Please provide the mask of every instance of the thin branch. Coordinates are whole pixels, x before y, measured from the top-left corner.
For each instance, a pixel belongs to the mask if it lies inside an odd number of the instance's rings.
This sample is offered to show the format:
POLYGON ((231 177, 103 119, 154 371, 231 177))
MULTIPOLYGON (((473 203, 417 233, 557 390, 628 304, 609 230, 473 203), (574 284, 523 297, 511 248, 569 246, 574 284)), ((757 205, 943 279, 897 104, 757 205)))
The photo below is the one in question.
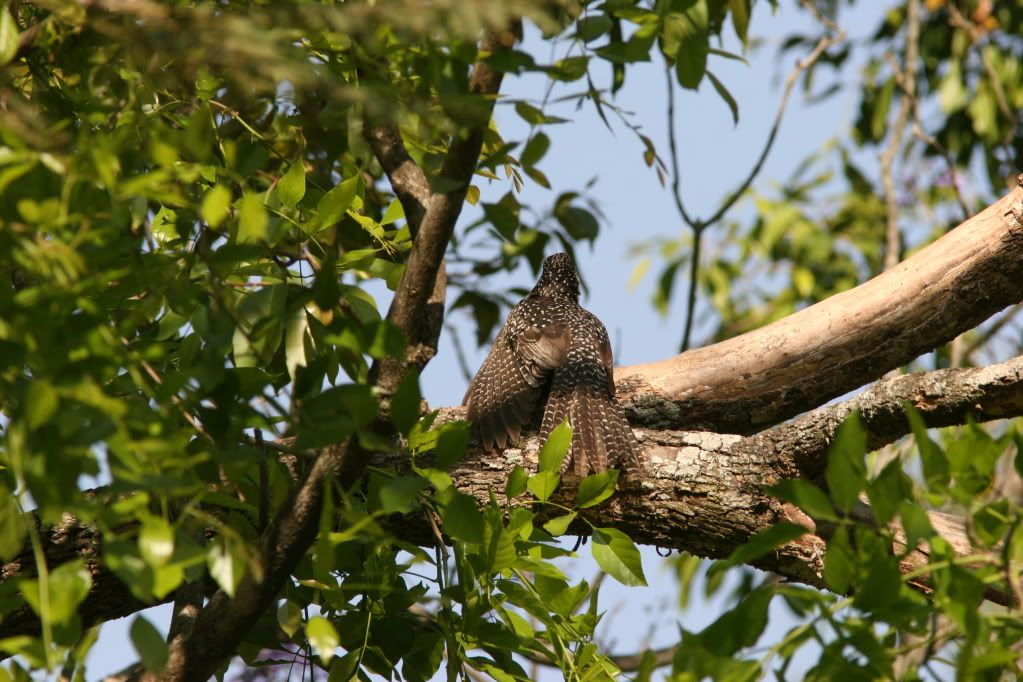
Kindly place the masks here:
POLYGON ((703 222, 694 222, 685 209, 681 194, 679 164, 675 127, 675 95, 674 78, 672 69, 666 68, 668 103, 667 107, 669 144, 672 167, 672 193, 676 208, 685 223, 691 227, 693 234, 693 251, 691 255, 689 271, 686 314, 682 339, 678 352, 684 352, 689 349, 693 324, 695 316, 696 293, 703 232, 706 226, 703 222))
POLYGON ((415 239, 432 197, 428 180, 423 171, 410 156, 398 128, 394 123, 377 121, 367 112, 364 119, 363 135, 372 149, 376 158, 387 175, 393 190, 402 205, 413 240, 415 239))
MULTIPOLYGON (((959 183, 959 177, 955 161, 946 148, 932 135, 926 132, 922 119, 919 97, 915 93, 915 83, 911 100, 912 108, 912 125, 911 132, 919 141, 935 150, 942 157, 946 164, 951 186, 963 220, 969 219, 972 214, 962 193, 959 183)), ((892 70, 896 84, 905 96, 909 96, 909 88, 905 76, 895 59, 890 53, 886 53, 885 58, 892 70)))
POLYGON ((1023 312, 1023 303, 1018 303, 1006 311, 1003 315, 980 334, 963 350, 963 357, 968 359, 978 350, 984 346, 1007 325, 1021 312, 1023 312))
POLYGON ((485 99, 487 104, 461 135, 452 141, 439 176, 452 182, 453 187, 448 192, 433 195, 406 263, 406 267, 396 291, 386 319, 403 331, 410 340, 408 356, 401 360, 391 358, 374 365, 370 373, 371 379, 385 394, 391 393, 404 375, 408 364, 415 364, 422 368, 432 355, 417 358, 415 340, 435 335, 443 321, 430 319, 430 298, 434 295, 446 250, 462 207, 482 149, 484 133, 488 125, 503 75, 485 60, 485 56, 512 47, 522 29, 518 25, 512 30, 487 34, 480 46, 482 58, 473 68, 469 81, 469 91, 485 99))
MULTIPOLYGON (((999 110, 1003 117, 1009 122, 1015 123, 1016 118, 1006 96, 999 74, 987 55, 983 50, 979 50, 979 55, 981 62, 991 86, 999 110)), ((976 44, 982 39, 983 33, 978 26, 964 16, 954 3, 947 3, 946 7, 949 13, 951 24, 965 31, 968 35, 972 43, 976 44)), ((1014 126, 1010 126, 1002 145, 1008 145, 1012 138, 1014 131, 1014 126)))
POLYGON ((690 346, 691 334, 695 313, 696 292, 702 232, 707 228, 716 224, 749 188, 762 169, 777 137, 780 129, 791 93, 801 74, 811 68, 829 48, 845 39, 845 32, 832 21, 824 16, 811 0, 803 0, 803 3, 828 30, 831 34, 822 36, 808 55, 797 63, 787 77, 772 127, 759 156, 746 177, 732 193, 728 195, 708 219, 693 219, 686 211, 681 198, 678 156, 674 126, 674 84, 671 78, 671 71, 667 69, 668 83, 668 127, 673 176, 672 191, 677 210, 685 223, 692 228, 694 236, 694 250, 690 265, 686 317, 680 351, 685 352, 690 346))
POLYGON ((920 20, 919 15, 919 0, 908 0, 907 7, 905 69, 896 71, 902 75, 903 92, 892 128, 889 143, 880 157, 881 174, 886 210, 886 250, 884 262, 884 270, 892 269, 900 261, 901 243, 901 235, 898 218, 898 204, 893 176, 893 166, 895 158, 902 145, 905 130, 915 109, 920 20))
POLYGON ((1023 298, 1023 227, 1014 217, 1023 207, 1023 191, 1018 187, 998 201, 900 263, 867 282, 744 335, 656 362, 615 369, 619 399, 634 413, 637 422, 656 427, 693 428, 748 434, 778 423, 854 389, 942 345, 1023 298))

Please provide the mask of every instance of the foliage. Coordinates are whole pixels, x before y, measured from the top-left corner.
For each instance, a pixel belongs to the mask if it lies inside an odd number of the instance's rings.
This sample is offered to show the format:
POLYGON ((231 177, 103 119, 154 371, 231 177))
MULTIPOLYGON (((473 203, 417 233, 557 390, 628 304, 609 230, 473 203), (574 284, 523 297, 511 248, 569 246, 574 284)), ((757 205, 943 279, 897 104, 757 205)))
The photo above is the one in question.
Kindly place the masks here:
MULTIPOLYGON (((453 191, 442 168, 449 152, 491 106, 469 90, 469 70, 480 61, 507 75, 541 74, 607 123, 636 135, 637 153, 662 173, 660 153, 615 99, 633 63, 663 58, 680 86, 694 90, 706 79, 736 117, 739 105, 713 73, 726 34, 748 44, 752 4, 749 0, 267 3, 38 0, 1 5, 0 41, 0 561, 39 565, 36 576, 0 584, 0 618, 28 610, 40 619, 39 633, 0 640, 7 662, 0 678, 27 679, 27 670, 85 671, 83 662, 98 633, 78 612, 100 569, 111 571, 142 604, 160 603, 195 585, 234 596, 244 581, 262 578, 260 536, 318 450, 347 440, 369 452, 405 449, 404 469, 371 469, 362 488, 332 485, 311 550, 236 651, 246 665, 271 667, 298 653, 337 680, 375 674, 427 681, 443 668, 452 680, 468 668, 500 680, 527 679, 523 660, 542 661, 572 679, 611 679, 622 671, 593 635, 603 613, 597 585, 571 579, 553 560, 574 555, 557 538, 585 530, 600 569, 627 586, 645 585, 644 568, 634 542, 614 527, 593 528, 585 513, 614 494, 616 474, 599 474, 564 488, 559 474, 569 427, 548 441, 536 473, 518 469, 484 507, 453 487, 449 473, 469 442, 465 426, 423 413, 414 369, 387 401, 373 388, 375 363, 405 357, 407 334, 387 320, 370 289, 397 289, 413 239, 404 208, 364 135, 373 120, 395 126, 436 194, 453 191), (49 565, 40 560, 43 540, 68 514, 94 527, 103 555, 49 565), (563 55, 546 62, 520 48, 484 54, 476 42, 481 31, 508 31, 523 16, 563 55), (427 515, 437 532, 421 546, 396 538, 396 519, 427 515)), ((757 677, 776 665, 781 674, 810 642, 822 648, 815 678, 887 676, 901 653, 926 648, 965 676, 985 679, 1016 668, 1017 616, 979 607, 986 589, 1016 590, 1019 510, 988 492, 999 456, 1020 442, 970 425, 938 445, 917 425, 921 475, 909 479, 897 458, 875 471, 856 423, 849 423, 828 468, 827 493, 806 481, 780 487, 775 493, 834 526, 824 577, 836 594, 776 582, 740 567, 802 532, 785 526, 750 541, 715 572, 736 576, 735 605, 701 633, 682 632, 672 667, 677 679, 757 677), (961 560, 933 531, 924 508, 965 508, 980 555, 961 560), (800 622, 762 655, 753 657, 777 596, 800 622), (897 561, 926 540, 933 562, 903 575, 897 561), (876 528, 854 521, 851 511, 864 492, 873 505, 876 528), (905 540, 886 524, 898 518, 905 540)), ((826 202, 827 172, 786 183, 777 198, 759 192, 753 224, 730 223, 699 278, 719 317, 718 338, 734 334, 853 285, 881 267, 880 203, 849 147, 873 149, 883 140, 897 82, 878 55, 870 62, 856 137, 836 147, 847 186, 826 202), (752 265, 791 275, 782 288, 746 298, 736 293, 752 265)), ((547 207, 523 206, 517 193, 525 181, 550 186, 541 166, 563 122, 532 101, 502 100, 531 127, 525 140, 510 140, 487 124, 468 199, 481 217, 457 230, 448 252, 452 308, 473 318, 480 344, 488 340, 511 297, 482 288, 488 276, 528 263, 536 272, 545 251, 591 242, 601 235, 600 213, 586 191, 562 193, 547 207), (508 188, 497 201, 482 201, 478 184, 488 179, 508 188)), ((985 166, 989 184, 970 205, 983 205, 1023 147, 1023 134, 999 110, 1023 107, 1023 73, 1018 60, 1023 11, 1006 2, 951 29, 943 2, 927 2, 919 108, 941 112, 934 143, 908 152, 950 180, 912 195, 943 216, 956 201, 955 174, 973 162, 985 166)), ((151 622, 138 615, 129 631, 143 668, 158 672, 168 659, 167 644, 151 622)), ((682 239, 665 244, 660 304, 668 306, 682 259, 682 239)), ((900 44, 904 13, 893 11, 871 40, 877 55, 900 44)), ((680 577, 696 575, 695 563, 680 560, 680 577)), ((815 67, 841 68, 842 51, 815 67)))

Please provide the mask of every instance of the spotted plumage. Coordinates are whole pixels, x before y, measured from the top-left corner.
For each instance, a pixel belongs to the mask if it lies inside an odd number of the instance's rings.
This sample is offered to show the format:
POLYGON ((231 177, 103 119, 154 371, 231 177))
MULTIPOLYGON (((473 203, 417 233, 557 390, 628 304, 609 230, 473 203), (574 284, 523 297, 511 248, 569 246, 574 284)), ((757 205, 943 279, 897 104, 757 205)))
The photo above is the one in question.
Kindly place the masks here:
POLYGON ((492 350, 470 384, 463 403, 485 449, 504 448, 526 427, 539 423, 541 441, 545 439, 567 417, 573 429, 573 440, 564 466, 579 477, 611 468, 632 469, 637 460, 637 442, 615 398, 612 353, 606 329, 599 319, 579 305, 579 280, 570 256, 560 252, 545 259, 541 277, 528 296, 513 309, 496 338, 492 350))

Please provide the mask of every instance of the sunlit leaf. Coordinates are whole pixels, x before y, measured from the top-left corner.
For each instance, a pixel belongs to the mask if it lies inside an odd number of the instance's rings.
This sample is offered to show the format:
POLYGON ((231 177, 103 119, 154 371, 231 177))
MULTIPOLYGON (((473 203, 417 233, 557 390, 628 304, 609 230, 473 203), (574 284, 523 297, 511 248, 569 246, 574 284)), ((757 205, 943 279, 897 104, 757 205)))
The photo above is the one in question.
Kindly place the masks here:
POLYGON ((283 204, 289 207, 295 207, 304 196, 306 191, 306 179, 304 165, 302 160, 298 159, 290 165, 289 169, 281 178, 277 186, 277 192, 280 199, 283 204))
POLYGON ((572 441, 572 429, 567 420, 555 427, 552 431, 543 445, 538 455, 539 472, 560 472, 565 458, 572 441))
POLYGON ((592 554, 599 567, 624 585, 633 586, 645 586, 646 582, 638 549, 629 537, 617 529, 611 528, 594 528, 592 538, 592 554))
POLYGON ((332 623, 322 616, 312 616, 306 626, 306 637, 325 665, 333 658, 340 641, 337 631, 332 623))

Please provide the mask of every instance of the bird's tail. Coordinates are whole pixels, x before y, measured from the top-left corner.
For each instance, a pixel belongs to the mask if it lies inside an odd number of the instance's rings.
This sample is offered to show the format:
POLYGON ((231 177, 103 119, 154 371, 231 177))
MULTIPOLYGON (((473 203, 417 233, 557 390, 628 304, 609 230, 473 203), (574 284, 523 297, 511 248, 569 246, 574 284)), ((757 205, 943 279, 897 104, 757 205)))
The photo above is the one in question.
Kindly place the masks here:
POLYGON ((560 386, 556 380, 549 395, 539 435, 541 442, 545 442, 551 431, 567 418, 573 430, 572 442, 562 472, 569 470, 579 478, 611 468, 622 470, 626 473, 636 471, 638 464, 638 444, 621 408, 604 386, 587 383, 560 386))

